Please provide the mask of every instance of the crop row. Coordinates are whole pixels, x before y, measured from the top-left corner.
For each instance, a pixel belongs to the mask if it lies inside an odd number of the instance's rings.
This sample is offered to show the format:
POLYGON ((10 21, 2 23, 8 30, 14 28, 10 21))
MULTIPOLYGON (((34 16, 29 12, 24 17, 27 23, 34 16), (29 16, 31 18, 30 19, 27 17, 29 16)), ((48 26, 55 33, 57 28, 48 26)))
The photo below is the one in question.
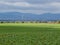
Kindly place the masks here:
POLYGON ((56 32, 50 31, 52 32, 26 32, 14 33, 0 33, 0 45, 60 45, 60 32, 56 32))

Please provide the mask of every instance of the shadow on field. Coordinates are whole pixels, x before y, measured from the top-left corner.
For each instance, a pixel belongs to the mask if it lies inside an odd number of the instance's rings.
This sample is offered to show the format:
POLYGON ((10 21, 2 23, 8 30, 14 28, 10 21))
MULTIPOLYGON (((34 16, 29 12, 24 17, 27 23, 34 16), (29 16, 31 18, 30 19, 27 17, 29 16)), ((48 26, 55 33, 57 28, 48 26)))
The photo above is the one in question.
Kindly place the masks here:
POLYGON ((56 28, 48 27, 31 27, 25 26, 27 27, 23 26, 0 26, 0 32, 33 32, 46 31, 60 31, 60 28, 56 28))

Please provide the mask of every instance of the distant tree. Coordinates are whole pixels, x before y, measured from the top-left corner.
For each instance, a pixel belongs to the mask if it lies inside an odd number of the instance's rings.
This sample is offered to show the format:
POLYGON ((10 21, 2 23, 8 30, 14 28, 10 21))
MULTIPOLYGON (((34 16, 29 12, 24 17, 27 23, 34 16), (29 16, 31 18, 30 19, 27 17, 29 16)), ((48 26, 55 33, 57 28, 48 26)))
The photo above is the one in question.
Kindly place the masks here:
POLYGON ((33 21, 30 21, 30 23, 33 23, 33 21))
POLYGON ((24 23, 24 21, 21 22, 24 23))
POLYGON ((41 21, 38 22, 41 23, 41 21))
POLYGON ((15 23, 21 23, 19 21, 15 21, 15 23))
POLYGON ((60 23, 60 21, 56 21, 56 23, 60 23))
POLYGON ((35 23, 38 23, 38 21, 35 21, 35 23))
POLYGON ((7 23, 10 23, 8 20, 7 23))
POLYGON ((1 23, 4 23, 2 20, 1 23))
POLYGON ((60 24, 60 21, 58 21, 59 22, 60 24))

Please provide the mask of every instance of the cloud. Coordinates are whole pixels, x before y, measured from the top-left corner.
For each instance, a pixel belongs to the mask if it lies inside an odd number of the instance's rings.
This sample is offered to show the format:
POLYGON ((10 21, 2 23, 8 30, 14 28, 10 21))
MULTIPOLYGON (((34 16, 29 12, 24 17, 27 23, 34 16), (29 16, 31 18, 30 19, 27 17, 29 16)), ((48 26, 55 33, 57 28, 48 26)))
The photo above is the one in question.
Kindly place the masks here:
POLYGON ((46 3, 56 2, 60 2, 60 0, 0 0, 0 1, 9 2, 24 2, 33 3, 37 4, 35 3, 43 3, 41 4, 46 3))
POLYGON ((44 0, 35 0, 35 1, 33 0, 31 1, 31 0, 6 0, 6 1, 2 0, 0 1, 0 10, 2 10, 2 11, 0 11, 0 12, 16 11, 16 12, 24 12, 24 13, 34 13, 34 14, 42 14, 42 13, 60 13, 60 2, 58 2, 59 0, 56 0, 54 1, 54 0, 49 0, 49 1, 46 0, 46 1, 44 2, 44 0), (37 3, 39 1, 40 2, 41 1, 42 3, 37 3), (34 3, 32 3, 33 1, 34 3), (15 1, 15 2, 14 2, 15 1), (49 2, 50 1, 50 2, 49 2), (49 3, 48 2, 49 2, 49 3))
POLYGON ((13 2, 15 3, 10 2, 6 2, 0 1, 0 4, 10 5, 13 6, 18 6, 27 7, 34 6, 26 2, 13 2))

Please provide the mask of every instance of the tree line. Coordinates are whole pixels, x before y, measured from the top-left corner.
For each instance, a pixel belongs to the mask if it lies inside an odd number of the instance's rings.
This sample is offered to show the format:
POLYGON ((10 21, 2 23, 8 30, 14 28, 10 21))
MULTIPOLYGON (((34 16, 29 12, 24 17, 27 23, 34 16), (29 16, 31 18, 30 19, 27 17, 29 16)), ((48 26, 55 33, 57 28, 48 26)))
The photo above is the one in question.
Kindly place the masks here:
POLYGON ((60 23, 60 21, 0 21, 0 23, 60 23))

